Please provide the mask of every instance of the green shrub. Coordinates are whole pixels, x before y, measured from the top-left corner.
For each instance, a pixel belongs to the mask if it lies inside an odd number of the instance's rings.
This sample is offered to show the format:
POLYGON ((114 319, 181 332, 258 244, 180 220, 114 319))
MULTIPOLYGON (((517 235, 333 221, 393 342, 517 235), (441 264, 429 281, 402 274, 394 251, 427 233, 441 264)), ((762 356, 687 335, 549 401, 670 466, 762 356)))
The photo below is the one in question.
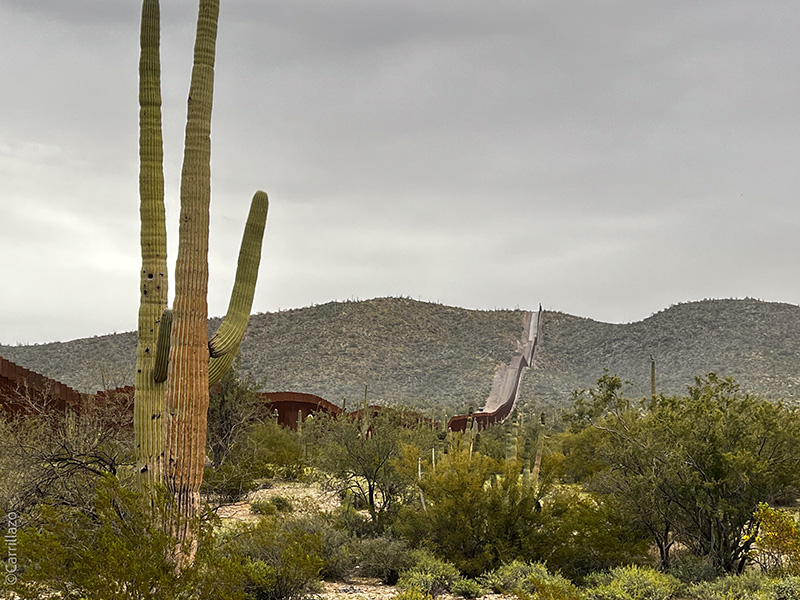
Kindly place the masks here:
POLYGON ((775 600, 800 600, 800 577, 796 576, 791 576, 775 581, 772 585, 772 593, 775 600))
POLYGON ((498 593, 507 594, 512 593, 524 600, 583 600, 585 596, 573 583, 558 574, 550 573, 543 563, 524 563, 520 561, 514 561, 480 577, 480 581, 487 587, 498 593))
POLYGON ((41 505, 35 513, 26 515, 18 534, 18 554, 20 558, 18 581, 13 590, 24 600, 51 597, 76 598, 103 598, 107 600, 169 600, 194 594, 207 598, 223 597, 232 600, 244 599, 239 572, 224 557, 217 557, 210 527, 196 523, 199 535, 199 548, 194 564, 177 573, 172 559, 176 548, 176 541, 155 523, 166 516, 167 494, 156 498, 152 509, 150 500, 136 492, 123 488, 115 478, 107 476, 99 481, 97 491, 88 507, 74 508, 63 506, 41 505))
POLYGON ((530 574, 535 572, 541 566, 537 563, 527 563, 520 561, 514 561, 484 574, 479 579, 480 583, 494 592, 500 594, 509 594, 520 588, 524 579, 530 574))
POLYGON ((695 583, 687 588, 684 593, 686 600, 773 600, 773 596, 770 590, 771 582, 765 575, 747 572, 741 575, 731 575, 719 578, 713 581, 695 583))
POLYGON ((303 598, 311 592, 317 591, 320 574, 324 565, 320 535, 310 531, 301 521, 262 517, 256 524, 239 524, 220 535, 216 545, 219 555, 240 567, 241 584, 247 598, 259 600, 290 600, 303 598))
POLYGON ((279 512, 292 512, 293 508, 291 501, 286 498, 282 496, 272 496, 269 501, 276 507, 279 512))
POLYGON ((413 566, 414 560, 409 547, 404 541, 386 537, 362 539, 359 546, 359 559, 360 573, 365 576, 379 578, 384 584, 393 585, 397 582, 401 572, 413 566))
POLYGON ((322 552, 324 563, 321 575, 327 580, 340 581, 348 578, 354 571, 358 564, 357 541, 345 532, 338 530, 328 524, 321 532, 322 540, 322 552))
POLYGON ((410 589, 399 592, 394 598, 393 600, 433 600, 433 597, 429 594, 423 592, 416 588, 410 588, 410 589))
POLYGON ((656 571, 648 567, 627 566, 615 568, 608 572, 590 575, 586 580, 590 588, 587 594, 591 600, 671 600, 675 598, 682 586, 678 579, 670 575, 656 571))
POLYGON ((278 510, 275 504, 268 500, 258 500, 250 503, 250 510, 255 514, 259 515, 268 516, 277 514, 278 510))
POLYGON ((686 551, 685 553, 675 553, 671 560, 669 568, 667 572, 687 584, 705 581, 711 581, 717 578, 717 574, 716 569, 711 561, 706 557, 697 556, 686 551))
POLYGON ((291 512, 293 509, 291 502, 287 499, 281 496, 273 496, 266 499, 252 502, 250 506, 252 512, 256 514, 267 515, 273 515, 279 512, 291 512))
POLYGON ((413 553, 414 565, 400 575, 397 586, 402 589, 415 589, 434 597, 451 590, 456 581, 461 580, 461 575, 457 568, 451 563, 438 559, 428 552, 423 550, 418 550, 413 553))
POLYGON ((463 578, 455 581, 451 586, 451 591, 454 595, 462 597, 466 599, 473 599, 483 595, 484 589, 476 580, 463 578))
POLYGON ((248 493, 258 488, 263 481, 274 478, 289 479, 298 479, 303 475, 305 466, 303 458, 303 450, 296 433, 286 430, 270 420, 253 425, 239 437, 225 456, 225 460, 219 464, 205 469, 202 490, 204 495, 221 497, 224 501, 235 502, 248 493))
POLYGON ((335 527, 329 516, 321 513, 315 513, 296 520, 296 527, 303 530, 309 534, 317 536, 321 543, 321 554, 323 561, 321 575, 324 579, 333 581, 346 579, 356 568, 358 561, 358 540, 346 532, 335 527))
POLYGON ((347 532, 351 535, 357 537, 367 537, 374 529, 366 516, 359 512, 352 505, 343 504, 335 509, 332 514, 333 522, 334 526, 347 532))

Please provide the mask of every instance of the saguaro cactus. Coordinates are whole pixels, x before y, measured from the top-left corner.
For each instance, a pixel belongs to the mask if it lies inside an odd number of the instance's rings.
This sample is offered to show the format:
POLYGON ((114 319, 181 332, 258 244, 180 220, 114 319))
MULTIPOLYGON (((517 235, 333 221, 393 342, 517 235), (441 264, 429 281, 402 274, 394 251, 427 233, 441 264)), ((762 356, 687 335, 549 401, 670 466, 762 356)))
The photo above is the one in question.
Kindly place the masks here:
POLYGON ((233 292, 225 321, 210 342, 207 338, 208 243, 210 192, 210 132, 219 0, 200 0, 188 110, 181 187, 180 239, 176 272, 176 292, 174 312, 165 310, 167 281, 160 104, 159 29, 159 0, 143 0, 140 72, 140 181, 143 266, 136 381, 135 424, 139 467, 144 485, 162 482, 173 495, 176 514, 173 530, 183 544, 178 553, 179 566, 193 557, 194 544, 188 524, 197 511, 204 464, 210 370, 217 381, 231 365, 249 319, 259 264, 268 203, 265 192, 255 193, 244 234, 233 292), (168 351, 168 366, 164 369, 164 358, 168 351))
POLYGON ((161 117, 160 65, 159 49, 160 41, 160 13, 158 0, 144 0, 142 10, 139 71, 140 135, 139 141, 140 167, 139 175, 142 267, 140 274, 140 300, 134 406, 135 439, 137 450, 137 462, 142 481, 147 484, 162 482, 164 378, 157 382, 153 376, 160 319, 167 305, 168 278, 167 273, 167 241, 164 199, 163 152, 161 117))

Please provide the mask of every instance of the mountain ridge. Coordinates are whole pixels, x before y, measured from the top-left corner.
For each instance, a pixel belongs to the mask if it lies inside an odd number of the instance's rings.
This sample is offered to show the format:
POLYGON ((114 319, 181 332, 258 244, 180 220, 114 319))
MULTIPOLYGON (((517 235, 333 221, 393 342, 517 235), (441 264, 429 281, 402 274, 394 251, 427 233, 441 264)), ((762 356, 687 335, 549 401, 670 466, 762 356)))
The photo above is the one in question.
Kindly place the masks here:
MULTIPOLYGON (((241 349, 241 369, 264 381, 264 389, 301 391, 317 394, 338 404, 363 402, 365 389, 370 403, 399 403, 451 413, 484 406, 495 370, 512 356, 521 333, 523 311, 466 309, 404 298, 377 298, 363 301, 336 301, 304 308, 252 315, 241 349)), ((635 397, 650 394, 650 354, 656 359, 658 392, 682 394, 695 378, 711 371, 736 379, 745 391, 773 399, 800 401, 800 306, 749 299, 705 300, 675 304, 640 321, 629 323, 605 323, 556 311, 544 311, 541 346, 534 368, 525 373, 520 393, 521 405, 561 407, 568 403, 572 390, 588 387, 607 369, 630 383, 629 393, 635 397)), ((0 356, 85 392, 131 384, 135 358, 135 332, 26 346, 0 346, 0 356)), ((219 326, 220 318, 209 319, 210 332, 219 326)))

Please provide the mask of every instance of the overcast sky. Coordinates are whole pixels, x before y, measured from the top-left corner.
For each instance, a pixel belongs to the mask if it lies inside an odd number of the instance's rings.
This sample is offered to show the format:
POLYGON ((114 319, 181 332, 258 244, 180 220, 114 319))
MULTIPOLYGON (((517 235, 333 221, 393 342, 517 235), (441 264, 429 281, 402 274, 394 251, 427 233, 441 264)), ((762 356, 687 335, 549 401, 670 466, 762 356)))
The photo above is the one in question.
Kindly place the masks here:
MULTIPOLYGON (((214 316, 226 311, 243 225, 253 191, 267 190, 271 203, 254 313, 354 298, 401 295, 470 308, 545 308, 612 322, 635 322, 675 303, 706 298, 751 297, 796 304, 800 299, 800 4, 795 0, 728 1, 466 0, 222 0, 212 136, 212 195, 209 311, 214 316)), ((134 330, 137 320, 139 255, 137 62, 140 2, 133 0, 0 0, 0 257, 0 344, 43 342, 134 330)), ((162 52, 167 203, 171 260, 177 255, 178 186, 197 2, 172 0, 162 7, 162 52)))

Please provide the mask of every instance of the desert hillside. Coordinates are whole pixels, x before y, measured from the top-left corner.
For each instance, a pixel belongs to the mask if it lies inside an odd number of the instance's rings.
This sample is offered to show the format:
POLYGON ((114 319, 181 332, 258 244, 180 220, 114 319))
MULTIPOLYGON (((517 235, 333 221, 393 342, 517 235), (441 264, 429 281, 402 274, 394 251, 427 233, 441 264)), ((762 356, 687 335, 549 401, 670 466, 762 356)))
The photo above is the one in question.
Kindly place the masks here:
MULTIPOLYGON (((401 298, 381 298, 357 302, 334 302, 301 309, 253 315, 241 351, 243 369, 264 381, 264 389, 302 391, 318 394, 338 404, 361 402, 367 385, 370 402, 409 404, 454 412, 481 405, 488 394, 495 367, 509 359, 522 332, 522 311, 476 311, 401 298)), ((656 359, 658 391, 682 394, 697 376, 713 371, 736 379, 745 390, 771 398, 800 399, 800 306, 747 299, 743 300, 709 300, 675 305, 642 321, 628 324, 608 324, 553 311, 545 311, 536 368, 525 374, 520 399, 524 404, 558 406, 566 404, 573 389, 590 386, 607 368, 632 383, 631 395, 648 395, 650 387, 650 355, 656 359)), ((25 346, 0 346, 0 356, 86 392, 130 383, 132 379, 136 335, 125 333, 63 342, 25 346)), ((208 327, 213 331, 220 322, 212 318, 208 327)))

